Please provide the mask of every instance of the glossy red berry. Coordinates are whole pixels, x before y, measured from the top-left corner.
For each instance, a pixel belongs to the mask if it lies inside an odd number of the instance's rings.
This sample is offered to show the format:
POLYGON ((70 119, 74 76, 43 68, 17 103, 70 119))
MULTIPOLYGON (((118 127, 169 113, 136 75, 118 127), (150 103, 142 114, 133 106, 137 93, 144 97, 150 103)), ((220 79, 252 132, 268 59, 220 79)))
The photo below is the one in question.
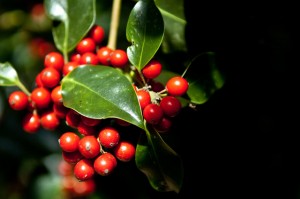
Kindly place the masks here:
POLYGON ((61 119, 65 119, 66 117, 67 112, 68 114, 69 109, 62 104, 58 104, 54 103, 52 107, 53 111, 56 115, 57 117, 61 119))
POLYGON ((13 110, 17 110, 18 111, 26 109, 29 103, 28 97, 29 96, 22 91, 18 90, 17 90, 15 91, 14 91, 9 95, 8 102, 10 106, 13 110))
POLYGON ((53 51, 53 52, 48 53, 45 57, 44 62, 44 66, 47 67, 52 67, 58 70, 59 71, 61 71, 64 65, 64 58, 62 54, 58 52, 53 51))
POLYGON ((63 104, 63 100, 62 95, 61 85, 57 85, 56 87, 52 89, 51 94, 51 98, 53 102, 53 103, 61 105, 63 104))
POLYGON ((56 115, 53 111, 54 110, 51 110, 44 112, 41 116, 40 120, 41 126, 45 129, 52 131, 56 129, 59 126, 60 122, 59 118, 56 115))
POLYGON ((97 156, 100 152, 100 145, 96 137, 92 135, 88 135, 83 137, 82 137, 80 141, 79 142, 79 150, 82 155, 86 158, 93 158, 97 156))
POLYGON ((153 79, 159 76, 162 70, 162 67, 161 63, 157 60, 152 59, 142 70, 142 74, 145 75, 143 76, 149 79, 153 79))
POLYGON ((79 63, 80 64, 85 65, 83 64, 97 65, 99 62, 98 58, 96 54, 92 52, 87 52, 83 54, 82 53, 79 63))
POLYGON ((152 124, 158 124, 161 120, 163 116, 163 112, 161 108, 158 104, 149 104, 144 108, 143 113, 144 119, 145 119, 147 123, 152 124))
POLYGON ((98 157, 95 159, 94 164, 94 168, 96 172, 102 176, 106 176, 112 173, 114 170, 117 164, 117 160, 116 159, 111 153, 107 152, 102 154, 98 157))
POLYGON ((98 136, 100 144, 105 147, 107 148, 111 148, 115 147, 118 144, 120 139, 120 135, 117 129, 116 129, 112 127, 107 127, 109 126, 105 127, 101 130, 100 131, 98 136))
POLYGON ((78 125, 77 128, 78 131, 81 135, 85 136, 90 135, 94 135, 96 134, 96 130, 94 126, 91 126, 87 125, 81 120, 78 125))
POLYGON ((93 177, 95 172, 92 161, 88 159, 81 159, 75 164, 74 169, 74 174, 77 179, 81 181, 84 181, 92 178, 93 177))
POLYGON ((94 179, 90 179, 82 181, 78 181, 77 178, 72 184, 72 194, 74 198, 84 198, 95 192, 96 187, 96 183, 94 179))
POLYGON ((96 45, 95 41, 91 38, 89 37, 85 37, 87 38, 84 38, 78 43, 76 47, 76 51, 81 54, 83 54, 87 52, 93 52, 94 54, 96 47, 96 45))
POLYGON ((110 66, 111 64, 110 60, 111 56, 110 56, 113 51, 113 50, 105 46, 100 48, 97 51, 97 56, 100 64, 107 66, 110 66))
POLYGON ((35 86, 38 87, 43 87, 44 86, 41 80, 41 72, 40 72, 36 75, 35 80, 35 86))
POLYGON ((135 148, 133 144, 129 142, 125 141, 121 141, 114 149, 114 154, 116 158, 123 162, 127 162, 131 160, 132 160, 135 155, 135 148))
POLYGON ((162 98, 160 102, 160 106, 162 109, 165 115, 170 116, 168 117, 173 117, 177 115, 181 109, 181 103, 178 98, 177 98, 173 96, 166 96, 162 98))
POLYGON ((81 120, 81 116, 75 111, 73 109, 69 109, 66 115, 66 124, 71 127, 73 128, 77 128, 77 127, 79 124, 81 120))
POLYGON ((81 123, 82 121, 85 125, 90 126, 95 126, 101 123, 101 119, 90 118, 85 116, 81 115, 81 123))
POLYGON ((138 99, 141 109, 142 110, 149 104, 151 103, 151 97, 149 92, 143 89, 139 89, 141 90, 137 90, 136 92, 138 99))
POLYGON ((25 132, 30 133, 35 133, 39 130, 40 126, 40 118, 37 114, 33 113, 32 114, 31 112, 26 114, 22 121, 22 127, 25 132))
POLYGON ((80 62, 81 54, 77 52, 75 52, 71 54, 70 59, 71 62, 75 62, 79 63, 80 62))
POLYGON ((172 126, 172 120, 168 117, 163 117, 161 121, 156 125, 154 125, 154 129, 155 128, 157 132, 161 133, 165 133, 169 131, 172 126))
POLYGON ((39 109, 43 109, 49 107, 49 106, 51 102, 51 92, 47 89, 43 87, 36 87, 31 93, 30 98, 33 104, 33 106, 39 109))
POLYGON ((89 37, 93 39, 95 42, 95 43, 99 45, 104 39, 105 37, 105 32, 102 26, 98 25, 94 25, 89 32, 89 37))
POLYGON ((62 134, 58 140, 59 145, 63 151, 69 152, 73 152, 78 150, 79 146, 80 137, 74 132, 66 132, 62 134))
POLYGON ((44 86, 48 88, 52 88, 58 85, 61 79, 61 75, 60 72, 56 71, 58 70, 52 67, 46 67, 48 68, 44 68, 40 73, 40 76, 43 87, 44 86))
POLYGON ((63 150, 62 152, 62 156, 65 161, 71 164, 77 163, 80 160, 84 158, 82 154, 77 150, 73 152, 67 152, 63 150))
POLYGON ((124 68, 128 63, 128 58, 127 54, 124 50, 120 49, 117 49, 113 51, 112 52, 110 55, 110 62, 113 67, 120 68, 124 68))
POLYGON ((184 78, 180 76, 176 76, 169 79, 166 84, 166 88, 169 95, 177 96, 181 96, 187 92, 189 85, 188 81, 184 78))
POLYGON ((80 59, 79 57, 78 62, 76 61, 71 61, 66 63, 63 67, 62 72, 63 76, 67 76, 66 75, 80 65, 79 64, 80 59))

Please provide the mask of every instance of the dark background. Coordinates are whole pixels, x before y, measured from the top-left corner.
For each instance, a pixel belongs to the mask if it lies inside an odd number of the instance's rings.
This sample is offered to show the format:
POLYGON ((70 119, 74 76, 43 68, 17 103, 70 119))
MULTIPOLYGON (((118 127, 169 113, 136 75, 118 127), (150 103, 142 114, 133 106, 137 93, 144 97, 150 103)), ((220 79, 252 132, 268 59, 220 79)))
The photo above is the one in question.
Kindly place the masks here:
POLYGON ((298 76, 296 71, 299 65, 298 60, 298 51, 296 41, 298 36, 297 27, 299 17, 292 4, 271 4, 255 3, 231 5, 217 2, 191 2, 186 2, 187 8, 186 14, 188 22, 186 36, 191 54, 203 51, 211 51, 216 52, 219 67, 226 73, 226 82, 224 87, 220 90, 201 108, 194 120, 190 121, 194 127, 187 127, 187 138, 186 142, 190 146, 185 149, 192 154, 188 159, 189 165, 187 171, 191 178, 187 180, 198 184, 200 186, 193 192, 201 198, 217 198, 226 196, 230 198, 299 198, 299 146, 298 107, 297 102, 298 76), (197 139, 188 139, 193 137, 197 135, 197 139))
MULTIPOLYGON (((300 174, 300 166, 298 162, 300 157, 297 96, 298 84, 297 68, 299 64, 298 46, 296 42, 299 35, 297 31, 299 22, 295 6, 286 4, 272 5, 260 3, 236 4, 213 2, 185 1, 185 10, 187 23, 185 35, 190 56, 209 51, 216 52, 218 66, 226 76, 226 81, 224 87, 216 92, 206 103, 198 107, 197 111, 185 109, 177 123, 180 142, 176 149, 183 159, 185 170, 185 176, 182 190, 180 194, 158 194, 146 188, 149 193, 149 198, 219 198, 223 197, 244 199, 249 198, 275 198, 294 199, 299 198, 300 174)), ((1 183, 6 183, 5 187, 21 174, 13 172, 18 170, 22 161, 16 157, 23 156, 23 159, 38 159, 56 150, 48 146, 39 145, 47 132, 33 139, 26 136, 22 137, 21 129, 16 126, 18 134, 8 136, 8 141, 15 140, 13 145, 2 139, 0 175, 2 178, 1 183), (11 151, 8 147, 18 147, 26 151, 11 151), (7 172, 12 174, 11 179, 7 172)), ((17 7, 29 9, 31 5, 23 1, 0 1, 5 8, 13 8, 17 7)), ((112 184, 125 195, 131 192, 122 187, 123 179, 116 182, 110 181, 105 186, 109 188, 112 184)), ((19 120, 3 119, 6 123, 5 127, 9 129, 19 120)), ((148 187, 147 182, 143 175, 137 174, 137 178, 148 187)), ((44 172, 43 168, 39 171, 35 171, 34 176, 44 172)), ((18 185, 14 185, 17 187, 7 186, 14 191, 18 190, 18 185)), ((53 138, 49 136, 47 142, 51 143, 53 138)), ((15 115, 9 111, 7 114, 15 115)))

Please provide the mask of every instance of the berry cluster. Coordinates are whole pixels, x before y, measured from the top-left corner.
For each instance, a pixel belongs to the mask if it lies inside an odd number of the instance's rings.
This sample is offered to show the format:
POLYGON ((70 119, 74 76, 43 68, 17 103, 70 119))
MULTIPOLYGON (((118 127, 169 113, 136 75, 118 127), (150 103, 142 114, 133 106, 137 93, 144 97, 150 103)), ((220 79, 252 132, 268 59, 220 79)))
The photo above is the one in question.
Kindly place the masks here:
MULTIPOLYGON (((159 133, 167 133, 172 125, 172 120, 180 111, 182 107, 179 97, 183 95, 187 92, 189 85, 187 80, 181 76, 176 76, 169 79, 165 85, 155 80, 162 72, 162 64, 157 60, 153 58, 141 71, 136 70, 134 66, 130 66, 129 60, 125 51, 121 49, 112 49, 102 44, 105 35, 102 27, 98 25, 94 25, 86 36, 79 42, 74 50, 70 55, 70 60, 65 60, 61 53, 53 51, 45 55, 44 62, 44 67, 37 75, 35 79, 36 86, 29 95, 20 90, 12 92, 9 97, 9 104, 13 110, 28 110, 22 122, 24 131, 30 133, 35 133, 42 127, 45 129, 52 131, 56 130, 63 120, 70 130, 61 134, 58 141, 62 151, 63 159, 72 166, 72 170, 76 178, 80 181, 86 181, 91 180, 96 173, 102 176, 106 176, 112 173, 117 165, 118 161, 125 162, 132 160, 135 155, 135 146, 132 142, 122 139, 121 133, 119 129, 111 123, 103 123, 102 119, 89 118, 71 109, 64 106, 61 87, 61 79, 77 67, 81 65, 102 65, 117 68, 124 71, 130 71, 134 89, 138 99, 143 116, 146 122, 154 127, 159 133)), ((131 124, 119 119, 114 119, 115 123, 120 126, 128 126, 131 124)))
POLYGON ((62 159, 59 163, 58 166, 58 173, 59 173, 61 177, 62 191, 64 194, 64 198, 70 198, 68 199, 75 198, 79 198, 87 196, 95 192, 96 187, 96 183, 94 179, 84 180, 86 181, 79 181, 73 174, 74 165, 68 163, 62 159))

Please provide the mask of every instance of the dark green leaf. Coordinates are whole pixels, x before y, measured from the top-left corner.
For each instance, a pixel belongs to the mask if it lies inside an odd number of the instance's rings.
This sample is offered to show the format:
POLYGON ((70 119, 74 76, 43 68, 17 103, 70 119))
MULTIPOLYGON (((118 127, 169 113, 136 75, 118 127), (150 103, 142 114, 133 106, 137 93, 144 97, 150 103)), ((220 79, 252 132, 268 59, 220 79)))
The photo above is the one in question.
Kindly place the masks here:
POLYGON ((184 14, 184 1, 182 0, 155 0, 155 2, 161 13, 163 17, 165 28, 164 38, 162 46, 162 50, 166 53, 172 52, 175 51, 186 51, 185 32, 186 20, 184 14))
POLYGON ((0 63, 0 86, 16 86, 18 84, 19 80, 19 79, 18 75, 16 71, 9 62, 4 62, 6 63, 0 63))
POLYGON ((144 129, 143 118, 138 99, 131 83, 120 71, 114 68, 105 66, 92 66, 84 65, 75 69, 62 79, 62 92, 64 105, 75 110, 83 115, 88 117, 101 119, 110 118, 120 118, 141 128, 144 129))
POLYGON ((215 53, 210 52, 203 54, 199 55, 193 59, 187 72, 185 75, 189 82, 189 88, 187 94, 191 100, 192 103, 197 104, 202 104, 206 102, 210 97, 214 93, 219 89, 223 87, 225 80, 224 76, 221 72, 216 66, 215 53))
POLYGON ((128 57, 131 63, 140 70, 151 60, 156 53, 160 46, 162 42, 164 33, 164 24, 162 16, 160 12, 152 0, 146 1, 138 1, 130 13, 126 29, 126 36, 128 41, 132 43, 132 44, 127 50, 128 57))
POLYGON ((45 0, 44 4, 48 15, 54 22, 52 31, 56 47, 61 51, 65 53, 69 52, 75 48, 78 43, 87 33, 94 23, 96 15, 95 4, 95 0, 45 0))
POLYGON ((178 154, 168 145, 164 141, 158 133, 149 125, 147 127, 146 134, 141 134, 141 136, 136 149, 136 159, 135 157, 136 164, 139 170, 143 172, 147 177, 151 185, 154 189, 158 191, 165 192, 173 191, 179 193, 182 185, 183 177, 183 166, 182 161, 178 154))

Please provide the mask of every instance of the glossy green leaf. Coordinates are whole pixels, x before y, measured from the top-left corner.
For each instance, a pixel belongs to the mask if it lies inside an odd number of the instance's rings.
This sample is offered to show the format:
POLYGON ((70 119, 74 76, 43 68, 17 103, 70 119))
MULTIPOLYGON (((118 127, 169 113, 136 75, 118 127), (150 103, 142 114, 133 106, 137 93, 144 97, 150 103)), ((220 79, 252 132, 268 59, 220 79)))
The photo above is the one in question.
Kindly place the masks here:
POLYGON ((16 71, 13 67, 9 62, 4 62, 6 63, 0 63, 0 86, 16 86, 18 84, 19 80, 19 79, 18 75, 16 71))
POLYGON ((185 75, 189 82, 189 88, 187 93, 192 103, 197 104, 202 104, 206 102, 214 92, 215 93, 218 89, 222 88, 225 82, 225 78, 221 71, 217 67, 215 58, 215 54, 212 52, 208 52, 198 56, 193 59, 188 70, 185 75))
POLYGON ((184 1, 182 0, 155 0, 156 5, 159 9, 163 17, 165 28, 164 39, 162 45, 162 50, 166 53, 168 53, 176 51, 185 51, 187 50, 185 38, 185 33, 186 21, 184 13, 184 1))
POLYGON ((160 135, 149 124, 147 127, 146 134, 141 134, 138 144, 136 148, 136 154, 135 161, 138 169, 146 175, 152 187, 156 190, 162 192, 166 192, 173 191, 179 193, 181 188, 184 174, 182 161, 179 155, 168 145, 164 141, 160 135))
POLYGON ((164 31, 164 24, 162 16, 160 12, 152 0, 141 0, 136 3, 129 16, 126 29, 126 35, 127 39, 132 45, 127 48, 128 57, 131 63, 140 71, 154 56, 161 45, 163 39, 164 31))
POLYGON ((64 105, 75 110, 81 114, 88 117, 101 119, 110 118, 120 118, 143 129, 144 129, 143 118, 136 94, 130 81, 118 70, 114 68, 105 66, 100 66, 83 65, 75 69, 62 79, 62 92, 64 105))
POLYGON ((54 41, 57 48, 61 51, 65 53, 69 52, 75 48, 78 43, 87 33, 94 23, 96 15, 95 0, 45 0, 44 3, 48 16, 54 21, 52 30, 53 34, 54 41))

